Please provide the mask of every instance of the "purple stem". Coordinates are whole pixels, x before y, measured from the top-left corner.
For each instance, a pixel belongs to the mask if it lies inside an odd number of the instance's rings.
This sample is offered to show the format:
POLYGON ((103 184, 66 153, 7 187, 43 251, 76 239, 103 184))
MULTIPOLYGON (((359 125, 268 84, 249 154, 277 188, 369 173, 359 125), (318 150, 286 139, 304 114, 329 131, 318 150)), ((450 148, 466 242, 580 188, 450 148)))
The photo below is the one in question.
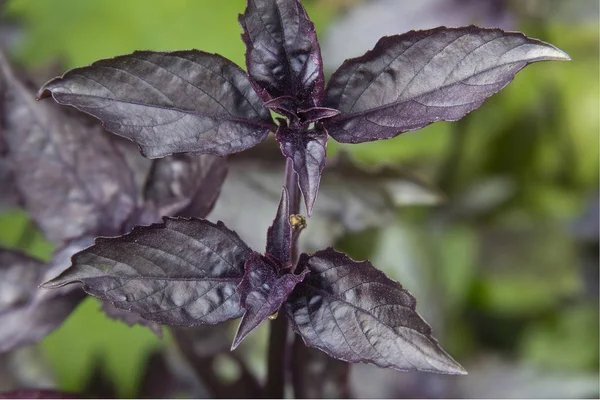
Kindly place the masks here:
MULTIPOLYGON (((269 350, 267 364, 267 380, 265 386, 264 398, 283 398, 285 393, 285 376, 288 369, 287 360, 289 360, 290 350, 288 343, 288 337, 289 325, 287 319, 283 314, 270 323, 269 350)), ((297 175, 293 170, 291 159, 286 159, 285 179, 284 183, 289 195, 289 214, 299 214, 300 208, 300 193, 297 175)), ((292 246, 292 265, 295 267, 299 256, 297 239, 299 235, 294 235, 292 246)))

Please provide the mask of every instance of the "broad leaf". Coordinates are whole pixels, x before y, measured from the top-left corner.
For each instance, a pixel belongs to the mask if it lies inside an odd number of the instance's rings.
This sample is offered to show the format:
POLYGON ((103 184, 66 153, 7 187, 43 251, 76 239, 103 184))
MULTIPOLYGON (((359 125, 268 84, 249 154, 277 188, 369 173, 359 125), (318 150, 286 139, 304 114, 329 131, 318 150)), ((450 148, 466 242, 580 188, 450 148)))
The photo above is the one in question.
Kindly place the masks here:
POLYGON ((289 198, 287 189, 283 188, 276 216, 267 232, 267 236, 266 255, 272 257, 279 265, 284 267, 291 266, 292 248, 292 230, 289 218, 290 217, 289 208, 289 198))
POLYGON ((484 29, 471 26, 463 28, 448 28, 442 27, 425 31, 412 31, 405 34, 382 38, 373 49, 360 57, 346 61, 332 76, 328 84, 326 106, 340 110, 341 114, 331 120, 327 125, 330 135, 339 142, 355 143, 390 138, 406 131, 418 129, 438 120, 457 120, 478 107, 490 96, 503 88, 513 79, 515 74, 529 63, 547 60, 569 60, 565 53, 549 44, 527 37, 520 33, 502 31, 498 29, 484 29))
POLYGON ((242 312, 236 288, 243 276, 243 265, 252 252, 240 238, 221 223, 214 224, 202 219, 165 218, 163 223, 137 227, 130 233, 116 238, 98 238, 92 246, 72 257, 72 267, 55 279, 42 285, 46 288, 57 288, 73 282, 82 282, 84 291, 103 300, 112 302, 118 308, 140 314, 145 319, 165 324, 188 326, 204 323, 213 324, 241 316, 242 312))
POLYGON ((245 264, 245 274, 238 288, 240 294, 242 307, 246 310, 240 324, 232 345, 232 350, 236 348, 247 335, 272 314, 276 313, 298 283, 304 279, 306 271, 298 275, 287 273, 281 275, 277 274, 278 267, 273 262, 257 253, 254 253, 245 264))
POLYGON ((109 139, 98 126, 91 126, 81 119, 74 116, 52 103, 36 103, 30 90, 16 76, 5 58, 0 53, 0 80, 4 81, 5 91, 0 108, 2 116, 2 134, 7 147, 7 163, 12 169, 20 195, 32 218, 50 240, 59 243, 88 234, 105 234, 110 235, 120 232, 121 226, 133 210, 137 196, 132 176, 126 164, 109 139))
POLYGON ((160 215, 178 215, 188 217, 205 217, 211 209, 218 196, 227 172, 227 162, 225 158, 207 154, 199 155, 179 154, 154 161, 145 190, 145 198, 154 202, 158 209, 160 215))
POLYGON ((76 252, 91 244, 92 238, 83 238, 72 242, 56 252, 51 263, 46 265, 24 255, 2 252, 0 256, 2 264, 0 266, 0 292, 3 300, 0 309, 0 354, 22 346, 37 342, 63 323, 63 322, 86 295, 83 291, 75 287, 68 287, 53 291, 47 291, 38 287, 42 282, 55 277, 68 267, 70 257, 76 252))
POLYGON ((302 254, 297 268, 310 271, 305 281, 299 284, 286 303, 286 310, 295 331, 301 335, 307 345, 318 348, 335 358, 350 362, 362 362, 404 371, 417 370, 453 374, 465 374, 464 369, 445 352, 431 335, 431 329, 415 310, 416 301, 400 284, 388 278, 367 261, 357 262, 329 247, 310 256, 302 254))
POLYGON ((143 155, 149 158, 157 158, 180 152, 192 152, 224 155, 244 150, 264 140, 273 126, 268 111, 254 91, 244 71, 230 61, 220 56, 195 50, 165 53, 144 51, 138 51, 131 54, 98 61, 87 67, 76 68, 50 81, 39 90, 38 98, 52 96, 58 103, 71 105, 100 119, 107 130, 130 139, 139 145, 143 155))
POLYGON ((321 175, 325 166, 326 159, 327 133, 325 129, 321 124, 317 124, 316 130, 297 130, 283 126, 278 129, 276 137, 280 144, 282 152, 286 157, 292 160, 294 170, 298 176, 298 180, 304 199, 308 215, 310 216, 318 193, 321 175))
POLYGON ((242 38, 247 47, 246 58, 247 69, 253 84, 261 97, 266 101, 288 95, 294 104, 287 110, 305 109, 320 105, 324 92, 324 82, 321 55, 314 26, 299 0, 249 0, 244 14, 240 16, 240 23, 244 30, 242 38))

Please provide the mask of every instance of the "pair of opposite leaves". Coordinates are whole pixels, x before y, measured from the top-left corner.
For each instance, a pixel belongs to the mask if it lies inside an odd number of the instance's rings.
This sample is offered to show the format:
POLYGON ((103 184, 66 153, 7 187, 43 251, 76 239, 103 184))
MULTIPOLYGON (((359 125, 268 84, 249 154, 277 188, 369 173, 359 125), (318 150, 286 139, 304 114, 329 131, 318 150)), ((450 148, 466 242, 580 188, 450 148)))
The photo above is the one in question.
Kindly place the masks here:
MULTIPOLYGON (((183 152, 224 155, 242 151, 263 141, 272 130, 285 156, 292 161, 310 215, 325 162, 327 134, 340 142, 355 143, 389 138, 439 120, 456 120, 480 106, 485 99, 508 84, 519 70, 534 61, 569 59, 566 54, 552 46, 517 33, 473 27, 435 29, 382 38, 373 49, 361 57, 345 61, 325 86, 321 57, 314 27, 299 0, 249 0, 246 12, 240 17, 245 45, 247 73, 223 57, 194 50, 162 53, 144 51, 97 62, 88 67, 78 68, 48 82, 38 93, 38 98, 52 96, 58 103, 71 105, 100 119, 106 129, 136 142, 145 156, 152 158, 183 152), (269 109, 286 117, 273 122, 269 109)), ((359 263, 332 249, 301 256, 295 271, 269 247, 281 248, 285 237, 271 238, 265 257, 250 250, 232 230, 202 220, 165 219, 164 224, 135 229, 131 234, 115 239, 99 239, 94 246, 74 256, 74 266, 48 285, 53 287, 80 280, 89 293, 114 302, 117 307, 137 312, 146 318, 170 324, 214 323, 244 314, 234 345, 283 303, 294 327, 307 343, 343 360, 370 362, 380 366, 452 373, 464 372, 430 337, 430 329, 414 310, 414 298, 367 262, 359 263)), ((288 231, 276 228, 288 215, 281 208, 269 233, 288 231)))

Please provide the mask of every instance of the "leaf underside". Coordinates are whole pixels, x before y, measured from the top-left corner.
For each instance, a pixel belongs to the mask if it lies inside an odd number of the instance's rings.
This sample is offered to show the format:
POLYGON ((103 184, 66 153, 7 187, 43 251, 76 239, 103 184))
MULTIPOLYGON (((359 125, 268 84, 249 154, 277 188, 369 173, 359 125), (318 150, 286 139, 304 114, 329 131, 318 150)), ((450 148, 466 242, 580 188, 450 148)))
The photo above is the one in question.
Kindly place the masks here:
POLYGON ((465 370, 445 352, 431 335, 431 329, 415 310, 416 302, 412 295, 371 265, 368 261, 356 262, 344 254, 329 248, 310 255, 302 254, 297 268, 310 270, 304 281, 298 285, 286 303, 286 311, 294 329, 303 339, 307 345, 318 348, 335 358, 350 362, 362 362, 404 371, 417 370, 450 374, 465 374, 465 370))
POLYGON ((568 60, 569 56, 552 45, 527 37, 520 33, 470 26, 459 28, 441 27, 424 31, 413 31, 400 35, 383 37, 372 50, 360 57, 348 60, 333 74, 328 84, 325 105, 338 110, 342 113, 330 120, 327 125, 330 135, 339 142, 357 143, 394 137, 403 132, 418 129, 438 120, 456 121, 479 106, 490 96, 502 89, 514 78, 515 74, 529 63, 548 60, 568 60))
POLYGON ((73 69, 45 84, 38 93, 38 98, 51 96, 59 103, 73 106, 101 120, 107 130, 130 139, 138 144, 144 157, 155 158, 182 152, 209 153, 217 155, 224 155, 244 150, 264 140, 273 126, 269 112, 253 89, 244 71, 232 62, 220 56, 195 50, 168 52, 137 51, 131 54, 98 61, 87 67, 73 69))
POLYGON ((163 223, 137 227, 130 233, 116 238, 97 238, 95 245, 73 256, 71 267, 57 278, 45 284, 45 288, 54 288, 75 282, 81 282, 85 291, 103 300, 111 302, 118 308, 139 314, 145 319, 171 325, 190 326, 203 323, 212 324, 241 316, 243 312, 239 304, 239 296, 236 289, 244 273, 244 263, 252 252, 235 233, 229 230, 221 223, 214 224, 205 220, 164 217, 163 223))

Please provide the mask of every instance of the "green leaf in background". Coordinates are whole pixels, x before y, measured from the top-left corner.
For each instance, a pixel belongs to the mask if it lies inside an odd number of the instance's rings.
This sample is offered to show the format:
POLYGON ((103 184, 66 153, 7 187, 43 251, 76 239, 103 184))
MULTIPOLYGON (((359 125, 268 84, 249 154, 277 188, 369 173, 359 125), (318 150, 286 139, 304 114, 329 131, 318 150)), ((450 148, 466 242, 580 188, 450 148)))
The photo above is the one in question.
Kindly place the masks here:
POLYGON ((16 209, 3 211, 0 215, 0 247, 21 250, 32 256, 36 257, 42 260, 49 261, 54 247, 52 244, 45 240, 43 236, 32 223, 24 210, 16 209))
POLYGON ((131 327, 107 317, 100 309, 100 302, 90 297, 82 303, 60 328, 44 339, 40 344, 47 356, 48 360, 54 371, 61 390, 76 392, 83 390, 94 367, 94 363, 100 360, 106 370, 105 373, 115 384, 119 397, 135 397, 146 360, 153 350, 166 345, 170 340, 167 329, 163 329, 164 339, 159 339, 147 328, 136 325, 131 327))
POLYGON ((543 367, 547 369, 594 370, 598 371, 599 351, 598 336, 599 332, 598 325, 599 319, 596 305, 590 304, 579 304, 574 307, 565 307, 558 315, 546 319, 532 326, 524 332, 520 348, 520 354, 524 359, 543 367))
MULTIPOLYGON (((140 50, 173 50, 198 49, 211 53, 218 53, 245 68, 245 48, 240 38, 241 30, 236 17, 245 9, 245 0, 172 0, 168 1, 146 0, 105 0, 101 1, 55 0, 46 2, 33 0, 9 0, 7 4, 8 17, 24 22, 25 34, 22 43, 18 43, 17 57, 29 67, 63 56, 67 68, 86 65, 101 58, 107 58, 140 50)), ((309 2, 307 9, 319 32, 336 10, 332 7, 323 7, 309 2)))

